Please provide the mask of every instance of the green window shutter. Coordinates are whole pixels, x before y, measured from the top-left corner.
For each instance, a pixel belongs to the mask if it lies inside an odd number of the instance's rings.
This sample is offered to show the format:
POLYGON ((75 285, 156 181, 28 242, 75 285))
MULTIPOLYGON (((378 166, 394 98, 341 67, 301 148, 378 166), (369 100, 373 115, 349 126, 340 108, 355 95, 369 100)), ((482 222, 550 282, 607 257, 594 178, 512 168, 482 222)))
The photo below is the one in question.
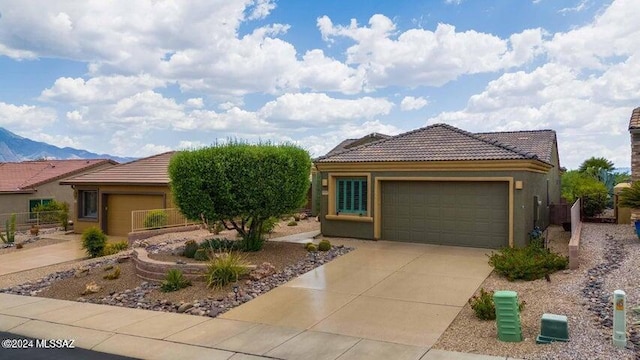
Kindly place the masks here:
POLYGON ((336 182, 336 213, 363 214, 367 212, 367 183, 366 179, 338 179, 336 182))

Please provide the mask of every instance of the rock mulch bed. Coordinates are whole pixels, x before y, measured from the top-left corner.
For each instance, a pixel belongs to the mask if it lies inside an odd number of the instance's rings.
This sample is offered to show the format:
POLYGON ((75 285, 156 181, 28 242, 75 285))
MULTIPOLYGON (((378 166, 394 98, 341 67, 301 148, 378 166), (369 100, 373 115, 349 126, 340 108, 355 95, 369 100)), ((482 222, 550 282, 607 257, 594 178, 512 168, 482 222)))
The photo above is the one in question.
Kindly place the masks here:
POLYGON ((627 349, 617 349, 612 344, 612 329, 603 324, 609 324, 611 316, 611 295, 614 290, 621 289, 627 292, 629 334, 632 339, 637 330, 635 315, 630 309, 640 304, 640 243, 631 225, 597 224, 584 224, 580 248, 580 268, 576 270, 564 270, 551 275, 550 282, 545 280, 510 282, 493 272, 480 286, 487 290, 515 290, 520 300, 526 301, 526 305, 521 314, 522 329, 524 341, 516 343, 507 343, 497 340, 495 321, 478 321, 468 303, 434 346, 433 348, 465 352, 525 359, 636 359, 636 346, 630 341, 627 349), (567 315, 569 323, 569 343, 557 342, 545 345, 537 345, 534 340, 540 332, 540 319, 543 313, 567 315))
MULTIPOLYGON (((159 311, 185 313, 194 315, 215 317, 276 287, 281 285, 294 278, 349 252, 352 248, 341 246, 333 246, 328 252, 318 252, 315 256, 310 253, 303 260, 286 267, 281 271, 259 279, 248 279, 238 282, 238 293, 230 292, 215 297, 177 303, 161 299, 151 300, 146 297, 153 291, 159 289, 160 284, 149 282, 142 282, 139 286, 119 292, 115 292, 105 297, 98 298, 78 297, 76 301, 159 311)), ((84 269, 78 269, 56 272, 36 281, 1 289, 0 292, 21 295, 37 296, 42 291, 57 281, 74 277, 78 272, 129 261, 129 253, 117 258, 92 263, 84 269)))

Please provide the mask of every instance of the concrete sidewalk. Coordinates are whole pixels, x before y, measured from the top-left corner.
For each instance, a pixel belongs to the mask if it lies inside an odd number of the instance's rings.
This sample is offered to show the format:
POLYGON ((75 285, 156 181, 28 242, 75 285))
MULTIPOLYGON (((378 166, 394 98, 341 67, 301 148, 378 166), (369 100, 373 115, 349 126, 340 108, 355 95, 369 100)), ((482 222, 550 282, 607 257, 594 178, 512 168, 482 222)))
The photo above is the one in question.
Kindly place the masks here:
POLYGON ((201 317, 191 315, 157 312, 35 297, 0 294, 0 330, 37 339, 74 339, 76 347, 125 356, 147 359, 228 359, 232 360, 269 359, 374 359, 469 360, 499 360, 508 358, 433 350, 426 348, 307 330, 224 319, 201 317))
POLYGON ((83 259, 88 256, 82 246, 81 240, 79 235, 63 235, 55 238, 68 240, 61 243, 28 249, 24 249, 0 255, 0 276, 12 273, 18 272, 75 260, 83 259))

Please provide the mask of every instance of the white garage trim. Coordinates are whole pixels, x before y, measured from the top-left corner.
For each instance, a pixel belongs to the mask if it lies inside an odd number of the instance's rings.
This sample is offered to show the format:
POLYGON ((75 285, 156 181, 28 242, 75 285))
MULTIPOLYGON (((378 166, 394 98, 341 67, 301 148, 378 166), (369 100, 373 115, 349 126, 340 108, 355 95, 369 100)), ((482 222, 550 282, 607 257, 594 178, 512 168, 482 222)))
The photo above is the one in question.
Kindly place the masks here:
POLYGON ((375 177, 374 198, 374 239, 379 240, 381 236, 382 219, 381 218, 381 201, 382 181, 436 181, 440 182, 447 181, 474 182, 508 182, 509 186, 508 205, 508 238, 509 248, 514 246, 514 177, 393 177, 390 176, 386 177, 375 177))

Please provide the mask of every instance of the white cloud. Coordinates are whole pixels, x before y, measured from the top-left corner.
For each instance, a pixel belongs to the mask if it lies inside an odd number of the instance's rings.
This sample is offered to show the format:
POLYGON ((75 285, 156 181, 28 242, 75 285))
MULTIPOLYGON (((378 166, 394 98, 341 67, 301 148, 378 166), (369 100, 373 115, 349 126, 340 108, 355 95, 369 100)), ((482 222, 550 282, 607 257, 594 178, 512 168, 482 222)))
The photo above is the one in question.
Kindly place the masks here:
POLYGON ((272 10, 275 9, 276 5, 272 0, 255 0, 254 3, 253 8, 248 18, 251 20, 262 19, 269 15, 272 10))
POLYGON ((44 101, 53 101, 76 104, 91 104, 109 102, 147 90, 151 90, 165 85, 164 81, 152 77, 146 74, 134 76, 101 76, 90 78, 88 81, 81 78, 70 78, 66 77, 58 78, 52 87, 42 91, 40 99, 44 101))
POLYGON ((401 110, 404 111, 418 110, 428 105, 428 100, 422 97, 419 97, 407 96, 402 99, 400 106, 401 110))
POLYGON ((195 108, 200 108, 204 107, 204 103, 202 98, 191 98, 187 100, 185 104, 190 107, 195 108))
POLYGON ((267 103, 260 109, 259 114, 266 119, 276 120, 286 120, 302 122, 309 126, 316 126, 327 123, 347 121, 357 119, 370 119, 379 115, 385 115, 389 113, 393 107, 393 103, 383 98, 378 98, 364 97, 352 100, 348 99, 340 99, 332 98, 322 93, 299 93, 295 94, 285 94, 279 97, 275 100, 267 103))
POLYGON ((579 69, 583 68, 604 70, 613 62, 616 63, 616 58, 629 56, 640 52, 640 44, 637 40, 640 36, 640 24, 637 20, 640 16, 640 7, 635 0, 615 0, 607 7, 601 15, 597 15, 592 23, 566 32, 554 34, 553 39, 544 45, 552 61, 579 69))
POLYGON ((57 116, 55 110, 52 109, 29 105, 17 105, 0 102, 0 127, 9 127, 13 129, 23 129, 38 130, 45 126, 50 125, 57 121, 57 116))
POLYGON ((563 8, 558 11, 560 13, 576 12, 580 12, 588 8, 590 5, 588 0, 581 0, 573 7, 567 7, 563 8))
POLYGON ((347 63, 366 73, 366 89, 395 85, 408 86, 440 86, 465 74, 472 74, 495 71, 525 64, 531 61, 540 51, 543 33, 541 29, 528 29, 505 40, 493 35, 472 30, 457 32, 454 25, 438 24, 435 30, 413 29, 397 34, 396 25, 387 17, 377 13, 371 17, 367 26, 359 26, 354 18, 348 26, 334 25, 328 16, 318 17, 317 24, 324 41, 331 41, 337 37, 347 37, 356 43, 347 49, 347 63))

